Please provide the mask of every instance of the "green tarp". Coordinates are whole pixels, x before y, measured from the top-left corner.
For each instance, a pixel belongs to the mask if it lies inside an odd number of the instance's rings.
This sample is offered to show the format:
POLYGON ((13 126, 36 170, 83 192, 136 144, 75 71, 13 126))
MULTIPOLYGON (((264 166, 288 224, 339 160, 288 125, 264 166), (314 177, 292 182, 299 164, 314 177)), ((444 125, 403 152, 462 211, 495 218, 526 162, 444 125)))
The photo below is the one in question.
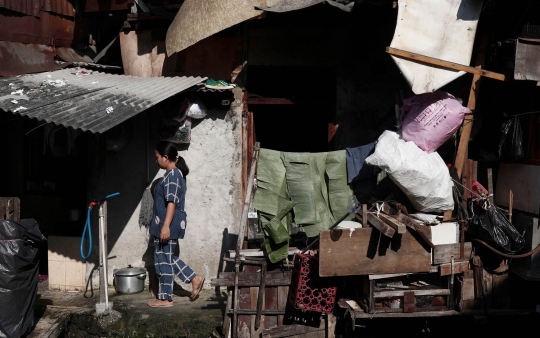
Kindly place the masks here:
POLYGON ((348 211, 353 193, 347 183, 346 162, 346 150, 326 153, 303 153, 281 152, 265 149, 261 149, 257 165, 257 187, 252 206, 259 211, 259 225, 265 236, 264 247, 268 254, 270 260, 274 263, 287 257, 290 225, 292 221, 301 226, 308 237, 316 237, 320 231, 328 228, 348 211))

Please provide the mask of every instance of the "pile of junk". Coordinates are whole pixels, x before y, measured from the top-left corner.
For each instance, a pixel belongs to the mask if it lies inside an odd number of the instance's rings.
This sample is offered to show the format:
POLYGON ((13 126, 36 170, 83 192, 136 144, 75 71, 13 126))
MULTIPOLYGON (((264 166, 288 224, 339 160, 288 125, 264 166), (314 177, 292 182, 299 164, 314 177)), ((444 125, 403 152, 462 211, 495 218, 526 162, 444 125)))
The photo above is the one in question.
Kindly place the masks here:
MULTIPOLYGON (((224 336, 268 337, 311 336, 316 332, 332 338, 337 318, 346 316, 348 330, 353 331, 357 321, 364 318, 405 317, 422 317, 485 313, 486 309, 509 312, 521 310, 527 305, 513 303, 512 264, 526 271, 533 271, 539 240, 534 241, 539 219, 524 215, 512 215, 512 194, 510 190, 510 208, 503 208, 494 203, 492 168, 487 168, 486 175, 478 175, 478 162, 467 159, 462 147, 453 152, 447 149, 449 144, 455 147, 472 112, 448 92, 438 90, 404 99, 396 110, 397 127, 383 131, 375 142, 344 150, 316 153, 280 152, 255 145, 243 216, 237 246, 225 260, 235 270, 221 273, 211 284, 228 288, 228 299, 223 328, 224 336), (486 182, 479 182, 478 176, 487 177, 486 182)), ((509 121, 500 145, 501 154, 513 156, 522 148, 519 132, 509 121)))

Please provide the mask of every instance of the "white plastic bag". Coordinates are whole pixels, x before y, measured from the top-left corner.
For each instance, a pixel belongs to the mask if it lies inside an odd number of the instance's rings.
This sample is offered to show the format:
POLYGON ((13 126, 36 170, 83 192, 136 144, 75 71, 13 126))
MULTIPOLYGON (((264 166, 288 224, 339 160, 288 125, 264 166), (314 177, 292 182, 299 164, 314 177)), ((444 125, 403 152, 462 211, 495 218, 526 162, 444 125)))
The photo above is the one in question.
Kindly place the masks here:
POLYGON ((187 114, 187 116, 192 118, 195 119, 202 119, 206 117, 207 113, 206 107, 199 101, 195 102, 192 102, 189 107, 187 114))
POLYGON ((428 154, 422 150, 412 141, 406 142, 396 133, 386 130, 379 138, 374 153, 366 159, 366 163, 385 169, 389 176, 403 191, 417 210, 427 212, 440 212, 453 210, 454 204, 452 190, 452 183, 448 168, 438 153, 428 154))

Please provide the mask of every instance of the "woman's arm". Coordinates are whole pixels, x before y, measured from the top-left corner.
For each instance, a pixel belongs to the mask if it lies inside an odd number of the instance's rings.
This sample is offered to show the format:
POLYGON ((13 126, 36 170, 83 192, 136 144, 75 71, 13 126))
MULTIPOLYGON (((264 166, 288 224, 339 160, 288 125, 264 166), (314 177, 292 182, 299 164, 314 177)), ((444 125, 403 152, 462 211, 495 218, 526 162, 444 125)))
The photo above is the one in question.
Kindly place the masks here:
POLYGON ((172 202, 168 202, 167 205, 166 214, 163 226, 162 226, 160 234, 160 239, 163 243, 164 242, 168 241, 170 237, 170 225, 173 219, 175 213, 176 207, 176 205, 172 202))

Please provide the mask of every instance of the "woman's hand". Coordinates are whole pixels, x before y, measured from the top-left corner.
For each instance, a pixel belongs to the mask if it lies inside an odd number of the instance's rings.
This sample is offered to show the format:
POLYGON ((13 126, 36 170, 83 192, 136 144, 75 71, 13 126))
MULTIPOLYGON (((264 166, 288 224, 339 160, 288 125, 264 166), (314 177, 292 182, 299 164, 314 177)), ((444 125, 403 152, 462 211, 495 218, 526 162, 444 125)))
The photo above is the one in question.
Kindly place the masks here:
POLYGON ((160 238, 161 242, 166 242, 169 240, 170 236, 170 230, 169 226, 167 226, 163 225, 160 234, 160 238))

